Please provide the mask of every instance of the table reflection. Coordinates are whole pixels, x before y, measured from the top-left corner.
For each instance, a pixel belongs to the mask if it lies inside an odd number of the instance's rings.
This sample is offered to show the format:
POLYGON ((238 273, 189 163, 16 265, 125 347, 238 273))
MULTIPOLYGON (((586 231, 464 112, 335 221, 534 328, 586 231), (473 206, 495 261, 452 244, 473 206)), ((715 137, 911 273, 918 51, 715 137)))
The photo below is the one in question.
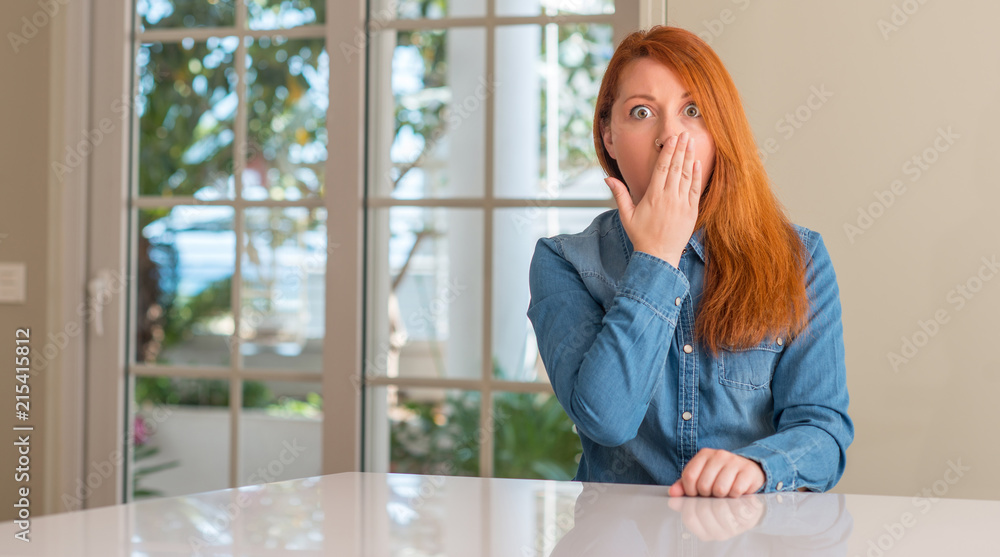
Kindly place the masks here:
POLYGON ((743 555, 845 556, 854 523, 843 495, 794 492, 744 496, 736 499, 691 497, 671 498, 655 489, 610 489, 604 484, 585 484, 575 504, 573 528, 561 538, 552 553, 551 557, 613 555, 682 555, 705 556, 743 555))

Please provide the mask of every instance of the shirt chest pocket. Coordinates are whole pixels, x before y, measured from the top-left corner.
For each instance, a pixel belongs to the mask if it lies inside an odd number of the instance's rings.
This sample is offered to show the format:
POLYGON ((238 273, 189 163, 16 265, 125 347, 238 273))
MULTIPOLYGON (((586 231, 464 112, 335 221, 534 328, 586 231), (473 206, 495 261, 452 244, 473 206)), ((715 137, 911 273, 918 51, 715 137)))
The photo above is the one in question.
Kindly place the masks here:
POLYGON ((720 383, 734 389, 749 390, 769 389, 774 370, 784 349, 784 338, 769 339, 751 348, 739 349, 721 349, 717 363, 720 383))

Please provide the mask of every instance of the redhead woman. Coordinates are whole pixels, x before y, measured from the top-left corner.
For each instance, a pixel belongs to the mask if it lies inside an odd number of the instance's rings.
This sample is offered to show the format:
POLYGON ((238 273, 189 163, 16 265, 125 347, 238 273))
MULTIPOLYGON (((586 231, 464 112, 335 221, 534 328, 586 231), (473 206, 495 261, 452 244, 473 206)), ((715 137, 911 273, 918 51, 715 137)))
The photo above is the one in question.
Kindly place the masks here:
POLYGON ((834 268, 820 233, 791 222, 772 190, 734 83, 716 53, 692 32, 660 26, 630 34, 615 50, 598 93, 593 129, 596 151, 618 208, 601 214, 582 232, 539 239, 531 263, 529 316, 556 397, 576 426, 583 448, 576 481, 670 485, 669 495, 737 497, 742 494, 793 490, 827 492, 841 479, 855 428, 849 415, 840 300, 834 268))

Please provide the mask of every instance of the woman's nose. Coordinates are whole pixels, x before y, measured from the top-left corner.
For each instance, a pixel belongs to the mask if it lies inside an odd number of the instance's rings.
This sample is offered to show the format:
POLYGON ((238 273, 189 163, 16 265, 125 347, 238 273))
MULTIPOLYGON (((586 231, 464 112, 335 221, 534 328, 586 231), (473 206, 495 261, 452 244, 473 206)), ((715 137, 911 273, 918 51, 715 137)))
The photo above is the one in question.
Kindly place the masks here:
POLYGON ((689 130, 682 123, 671 121, 664 124, 660 131, 661 133, 661 137, 665 142, 669 137, 678 136, 685 131, 689 130))
POLYGON ((681 126, 673 125, 668 125, 663 128, 654 143, 658 149, 667 144, 668 141, 671 137, 678 136, 682 133, 687 130, 681 126))
POLYGON ((654 140, 654 144, 658 151, 666 145, 670 138, 675 135, 679 135, 680 131, 676 133, 665 133, 661 135, 654 140))

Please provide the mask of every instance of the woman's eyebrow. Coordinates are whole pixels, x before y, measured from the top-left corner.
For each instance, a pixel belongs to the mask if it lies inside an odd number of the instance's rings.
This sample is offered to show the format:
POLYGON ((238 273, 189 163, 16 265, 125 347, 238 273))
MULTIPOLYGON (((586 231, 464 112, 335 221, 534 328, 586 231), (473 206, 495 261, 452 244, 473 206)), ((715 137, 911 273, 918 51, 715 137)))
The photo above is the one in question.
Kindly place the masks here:
MULTIPOLYGON (((640 98, 655 102, 658 100, 654 97, 646 94, 637 94, 627 98, 624 102, 627 102, 635 98, 640 98)), ((690 92, 686 92, 681 96, 682 100, 692 97, 690 92)))

